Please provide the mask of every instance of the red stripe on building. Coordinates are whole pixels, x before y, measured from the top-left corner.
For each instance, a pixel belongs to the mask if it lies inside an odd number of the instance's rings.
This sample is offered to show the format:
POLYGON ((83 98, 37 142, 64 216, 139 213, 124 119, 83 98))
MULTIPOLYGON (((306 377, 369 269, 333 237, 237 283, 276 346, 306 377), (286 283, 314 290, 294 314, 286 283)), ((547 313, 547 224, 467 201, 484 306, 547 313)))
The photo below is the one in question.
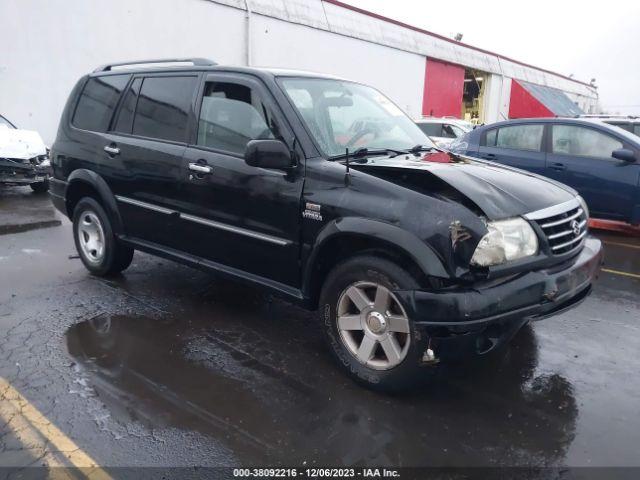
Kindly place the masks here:
POLYGON ((523 86, 519 84, 516 80, 512 80, 511 85, 511 92, 509 110, 509 119, 524 118, 552 117, 556 115, 526 90, 523 86))
POLYGON ((426 116, 449 116, 460 117, 462 112, 462 100, 464 84, 464 67, 447 63, 437 61, 430 59, 426 60, 423 104, 422 113, 426 116))

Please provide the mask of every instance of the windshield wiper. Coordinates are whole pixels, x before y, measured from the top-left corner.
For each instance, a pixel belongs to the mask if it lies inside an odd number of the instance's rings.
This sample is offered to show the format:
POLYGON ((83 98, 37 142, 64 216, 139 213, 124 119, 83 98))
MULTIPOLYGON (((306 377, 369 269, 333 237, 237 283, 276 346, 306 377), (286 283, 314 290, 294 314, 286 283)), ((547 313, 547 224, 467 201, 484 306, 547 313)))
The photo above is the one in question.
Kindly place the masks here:
MULTIPOLYGON (((361 147, 348 154, 349 158, 357 159, 369 156, 388 155, 392 157, 405 154, 408 152, 406 151, 393 149, 389 148, 377 149, 369 149, 365 147, 361 147)), ((328 158, 330 161, 343 159, 347 157, 346 151, 344 154, 334 155, 328 158)))
POLYGON ((441 150, 434 146, 427 147, 423 145, 419 144, 406 151, 408 152, 407 153, 417 154, 424 151, 439 151, 441 150))

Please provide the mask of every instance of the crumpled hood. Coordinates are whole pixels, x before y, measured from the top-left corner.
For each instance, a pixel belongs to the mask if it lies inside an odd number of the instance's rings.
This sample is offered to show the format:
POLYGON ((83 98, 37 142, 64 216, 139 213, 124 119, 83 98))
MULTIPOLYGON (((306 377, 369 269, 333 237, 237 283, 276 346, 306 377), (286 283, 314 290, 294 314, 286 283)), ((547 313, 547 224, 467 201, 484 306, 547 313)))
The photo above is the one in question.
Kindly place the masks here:
POLYGON ((47 151, 46 147, 38 132, 19 129, 11 129, 1 125, 0 130, 0 157, 14 159, 27 160, 41 155, 45 155, 47 151))
MULTIPOLYGON (((578 195, 571 188, 546 178, 506 166, 442 152, 424 154, 422 157, 409 156, 387 157, 375 157, 362 161, 352 161, 352 168, 366 172, 372 169, 407 169, 418 175, 434 175, 454 188, 478 206, 489 219, 495 220, 522 215, 568 201, 578 195)), ((375 172, 378 177, 380 172, 375 172)))

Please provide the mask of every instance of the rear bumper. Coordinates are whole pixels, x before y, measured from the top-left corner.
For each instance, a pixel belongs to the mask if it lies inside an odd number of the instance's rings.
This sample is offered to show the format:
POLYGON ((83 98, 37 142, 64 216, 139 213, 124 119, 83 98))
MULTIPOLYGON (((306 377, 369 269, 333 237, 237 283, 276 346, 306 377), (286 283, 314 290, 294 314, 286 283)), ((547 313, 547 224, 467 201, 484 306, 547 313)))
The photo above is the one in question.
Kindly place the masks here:
POLYGON ((594 238, 588 238, 581 253, 569 262, 549 269, 528 272, 509 279, 501 283, 484 287, 465 287, 436 292, 418 291, 402 291, 396 292, 403 300, 418 328, 426 332, 432 342, 431 347, 440 359, 451 359, 472 354, 486 354, 507 342, 526 323, 560 313, 576 306, 590 294, 592 283, 597 276, 603 257, 601 242, 594 238))
POLYGON ((50 180, 50 185, 49 194, 54 207, 66 216, 68 216, 66 205, 66 192, 67 182, 52 177, 50 180))

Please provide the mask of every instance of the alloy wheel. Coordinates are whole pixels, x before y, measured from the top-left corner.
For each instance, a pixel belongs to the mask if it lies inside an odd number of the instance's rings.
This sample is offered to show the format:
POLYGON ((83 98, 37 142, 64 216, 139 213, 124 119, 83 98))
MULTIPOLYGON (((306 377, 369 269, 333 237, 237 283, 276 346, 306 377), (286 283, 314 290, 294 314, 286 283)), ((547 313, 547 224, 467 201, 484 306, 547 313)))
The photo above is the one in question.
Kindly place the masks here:
POLYGON ((382 370, 390 369, 400 364, 406 356, 409 348, 410 340, 410 326, 408 316, 396 296, 385 286, 371 282, 357 282, 344 289, 338 300, 337 317, 337 324, 341 339, 348 350, 359 362, 373 369, 382 370))
POLYGON ((84 256, 90 263, 99 264, 103 259, 105 252, 105 237, 103 227, 97 215, 90 211, 86 211, 80 216, 77 233, 80 247, 84 256))

